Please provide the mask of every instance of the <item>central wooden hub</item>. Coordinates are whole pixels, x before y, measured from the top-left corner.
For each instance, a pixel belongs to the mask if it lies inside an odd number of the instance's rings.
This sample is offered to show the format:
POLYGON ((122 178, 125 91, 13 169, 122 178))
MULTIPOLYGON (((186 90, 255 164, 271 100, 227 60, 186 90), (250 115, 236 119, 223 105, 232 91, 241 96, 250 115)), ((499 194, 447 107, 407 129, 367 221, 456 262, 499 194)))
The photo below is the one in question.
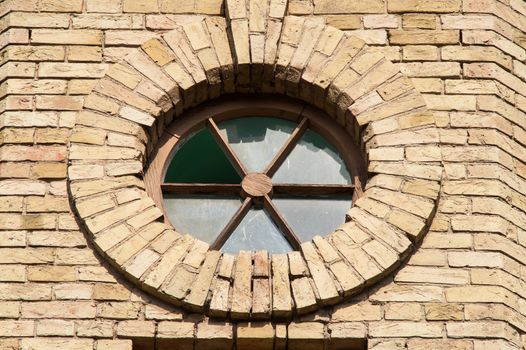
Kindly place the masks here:
POLYGON ((272 189, 272 181, 267 175, 259 173, 251 173, 244 177, 241 184, 244 192, 248 195, 254 197, 262 197, 266 195, 271 193, 272 189))

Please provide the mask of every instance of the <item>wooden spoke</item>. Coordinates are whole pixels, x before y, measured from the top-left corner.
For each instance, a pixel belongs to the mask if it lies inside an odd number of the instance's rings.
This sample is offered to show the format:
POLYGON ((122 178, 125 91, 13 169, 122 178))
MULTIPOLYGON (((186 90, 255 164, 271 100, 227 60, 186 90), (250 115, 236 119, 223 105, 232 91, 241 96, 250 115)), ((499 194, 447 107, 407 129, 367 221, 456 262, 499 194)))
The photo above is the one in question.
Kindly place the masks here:
POLYGON ((240 184, 218 184, 196 183, 164 183, 161 185, 163 193, 191 194, 209 194, 232 195, 240 195, 242 189, 240 184))
POLYGON ((331 184, 325 185, 317 184, 319 185, 303 184, 273 184, 273 194, 282 194, 302 196, 305 195, 311 196, 324 195, 343 194, 347 194, 352 195, 354 191, 355 187, 354 185, 339 185, 331 184))
POLYGON ((284 234, 286 238, 291 245, 295 250, 300 250, 301 242, 286 221, 279 212, 268 195, 264 196, 264 205, 267 210, 275 222, 284 234))
POLYGON ((252 204, 252 199, 248 196, 244 201, 241 206, 236 212, 232 218, 227 224, 211 246, 212 249, 219 250, 227 240, 235 229, 239 224, 245 216, 250 209, 252 204))
POLYGON ((308 128, 308 118, 303 118, 300 123, 295 129, 292 133, 283 147, 279 150, 277 154, 268 166, 264 172, 267 176, 271 178, 275 173, 281 165, 308 128))
POLYGON ((212 117, 207 120, 207 125, 214 138, 220 147, 226 155, 230 160, 235 169, 242 178, 248 174, 243 165, 233 150, 228 143, 228 141, 224 138, 219 129, 212 117))

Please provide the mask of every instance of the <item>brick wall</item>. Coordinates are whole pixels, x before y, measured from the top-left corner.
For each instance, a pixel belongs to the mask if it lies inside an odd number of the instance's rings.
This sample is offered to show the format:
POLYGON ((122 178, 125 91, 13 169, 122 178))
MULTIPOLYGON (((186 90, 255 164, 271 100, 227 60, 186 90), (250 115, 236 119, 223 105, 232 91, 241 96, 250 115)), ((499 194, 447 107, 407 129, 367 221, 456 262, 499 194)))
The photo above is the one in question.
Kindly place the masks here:
MULTIPOLYGON (((145 347, 157 342, 160 349, 178 344, 183 349, 231 349, 233 345, 280 349, 327 345, 329 349, 350 345, 353 338, 368 338, 369 349, 458 349, 483 350, 524 348, 526 341, 526 183, 526 7, 522 0, 289 0, 287 15, 312 16, 361 39, 396 65, 402 74, 409 77, 431 112, 407 123, 430 123, 437 127, 440 146, 388 146, 369 154, 370 172, 382 172, 374 164, 401 155, 411 161, 443 165, 444 173, 437 212, 419 248, 397 271, 348 301, 290 321, 250 323, 214 320, 163 303, 129 282, 98 253, 71 208, 68 179, 80 179, 108 169, 95 162, 67 169, 71 142, 127 147, 129 153, 145 153, 146 143, 131 144, 119 133, 102 133, 90 127, 78 127, 80 109, 90 105, 114 115, 120 107, 110 99, 85 99, 103 76, 112 76, 123 84, 138 85, 139 81, 123 66, 114 65, 148 40, 205 16, 225 17, 223 1, 206 0, 5 0, 0 3, 0 100, 0 349, 60 349, 91 350, 130 349, 130 339, 145 347)), ((392 203, 388 197, 370 198, 369 211, 376 215, 392 203)), ((155 85, 145 83, 137 88, 149 104, 159 90, 155 85)), ((395 171, 379 186, 389 190, 400 174, 395 171)), ((376 124, 377 133, 389 135, 389 125, 376 124)), ((425 192, 428 188, 415 185, 414 191, 425 192)))

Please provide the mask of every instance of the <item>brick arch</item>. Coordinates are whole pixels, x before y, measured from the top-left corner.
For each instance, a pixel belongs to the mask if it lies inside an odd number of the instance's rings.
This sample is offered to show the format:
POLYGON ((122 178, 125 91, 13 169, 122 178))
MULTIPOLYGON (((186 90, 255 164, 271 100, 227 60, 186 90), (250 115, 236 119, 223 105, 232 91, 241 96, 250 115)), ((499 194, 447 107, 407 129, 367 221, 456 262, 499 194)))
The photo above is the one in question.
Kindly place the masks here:
POLYGON ((379 53, 360 40, 328 25, 318 18, 285 16, 285 4, 279 0, 269 0, 266 7, 251 9, 242 2, 227 2, 227 19, 208 18, 190 22, 155 39, 148 40, 122 62, 113 64, 88 97, 74 129, 69 154, 69 188, 75 210, 98 251, 132 282, 160 298, 185 308, 215 316, 244 319, 289 317, 314 310, 321 306, 334 304, 379 280, 395 269, 411 252, 421 239, 434 214, 438 200, 442 171, 438 134, 433 117, 409 79, 379 53), (278 93, 302 99, 323 109, 350 133, 355 135, 368 158, 368 169, 371 176, 364 195, 349 212, 350 221, 328 235, 303 244, 301 252, 269 256, 264 252, 241 252, 235 257, 210 250, 207 244, 177 232, 170 226, 157 220, 163 215, 146 192, 142 172, 146 160, 166 126, 186 110, 207 100, 233 92, 278 93), (261 271, 256 278, 251 273, 256 266, 261 271))

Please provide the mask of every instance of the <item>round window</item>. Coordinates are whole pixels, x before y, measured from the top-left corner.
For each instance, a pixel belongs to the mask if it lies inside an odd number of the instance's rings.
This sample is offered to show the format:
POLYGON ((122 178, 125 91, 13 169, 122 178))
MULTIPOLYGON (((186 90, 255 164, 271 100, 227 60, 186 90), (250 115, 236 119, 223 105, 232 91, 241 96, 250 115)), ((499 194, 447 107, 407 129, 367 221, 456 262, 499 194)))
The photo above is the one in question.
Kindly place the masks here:
POLYGON ((304 108, 297 111, 288 111, 270 106, 269 110, 252 110, 246 107, 215 114, 197 113, 198 117, 184 118, 183 122, 175 122, 165 141, 164 154, 160 175, 161 201, 167 218, 178 232, 187 233, 209 244, 211 248, 230 253, 236 253, 242 250, 265 250, 271 253, 282 253, 298 249, 303 241, 310 241, 314 236, 328 234, 345 222, 346 214, 352 205, 353 198, 361 192, 356 163, 362 163, 356 155, 355 147, 344 130, 321 113, 306 113, 304 108))

